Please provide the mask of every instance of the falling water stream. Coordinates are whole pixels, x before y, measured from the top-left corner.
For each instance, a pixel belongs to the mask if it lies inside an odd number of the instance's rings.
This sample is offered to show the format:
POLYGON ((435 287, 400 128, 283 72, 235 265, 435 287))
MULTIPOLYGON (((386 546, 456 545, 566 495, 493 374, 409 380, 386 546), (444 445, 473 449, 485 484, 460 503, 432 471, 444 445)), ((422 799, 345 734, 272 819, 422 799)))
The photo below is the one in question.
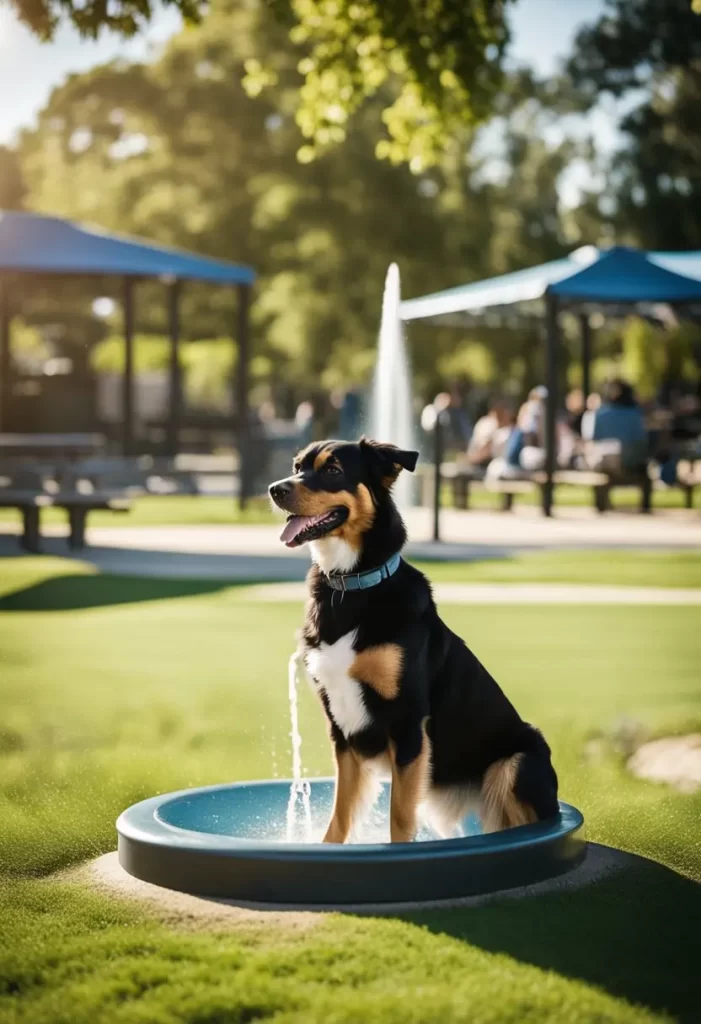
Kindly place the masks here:
POLYGON ((286 828, 286 838, 288 842, 296 840, 310 842, 312 825, 309 783, 302 777, 301 738, 299 726, 298 695, 298 685, 300 673, 300 653, 295 651, 290 658, 288 666, 288 693, 290 708, 292 755, 292 780, 287 811, 286 828), (301 830, 298 826, 300 804, 302 813, 301 830))
MULTIPOLYGON (((384 290, 376 369, 374 378, 370 412, 371 436, 377 440, 395 444, 402 448, 411 449, 414 445, 411 374, 400 311, 401 294, 399 268, 394 262, 388 269, 384 290)), ((405 508, 412 504, 412 483, 409 475, 402 472, 394 488, 395 499, 401 508, 405 508)))

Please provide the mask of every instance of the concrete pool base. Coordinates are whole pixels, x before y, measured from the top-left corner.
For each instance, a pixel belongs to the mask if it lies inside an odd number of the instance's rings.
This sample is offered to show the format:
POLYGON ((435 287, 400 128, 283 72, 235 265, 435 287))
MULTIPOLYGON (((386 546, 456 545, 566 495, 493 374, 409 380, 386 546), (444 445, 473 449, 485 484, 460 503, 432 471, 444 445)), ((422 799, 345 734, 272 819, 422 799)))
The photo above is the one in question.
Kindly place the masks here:
POLYGON ((331 912, 384 915, 392 915, 423 910, 480 907, 499 901, 533 898, 549 894, 575 891, 608 878, 645 860, 635 855, 594 843, 586 843, 586 857, 581 864, 565 874, 532 885, 497 891, 484 895, 451 899, 418 902, 329 905, 283 905, 239 902, 225 899, 195 896, 161 887, 134 877, 121 867, 116 851, 102 856, 82 866, 66 876, 104 894, 139 902, 165 920, 197 926, 232 927, 240 923, 270 923, 277 920, 293 927, 310 928, 320 913, 331 912))

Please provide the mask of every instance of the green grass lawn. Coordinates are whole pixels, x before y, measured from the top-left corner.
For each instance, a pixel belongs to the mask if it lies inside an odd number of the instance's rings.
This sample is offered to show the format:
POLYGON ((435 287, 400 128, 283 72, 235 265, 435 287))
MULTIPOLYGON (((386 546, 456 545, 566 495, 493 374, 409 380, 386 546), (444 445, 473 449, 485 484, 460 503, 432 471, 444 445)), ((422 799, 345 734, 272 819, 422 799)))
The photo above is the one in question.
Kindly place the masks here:
MULTIPOLYGON (((588 838, 642 854, 653 861, 585 890, 513 904, 407 915, 398 920, 321 914, 311 928, 254 922, 212 934, 162 922, 156 915, 51 877, 57 870, 115 848, 114 819, 124 806, 155 792, 211 782, 289 774, 290 758, 285 669, 302 609, 295 605, 254 605, 244 588, 220 583, 138 580, 97 575, 76 563, 47 558, 0 561, 0 1021, 14 1024, 143 1022, 205 1024, 340 1022, 574 1022, 698 1020, 698 931, 701 924, 701 794, 691 796, 633 779, 624 771, 622 749, 631 734, 654 735, 701 727, 699 608, 626 606, 446 606, 444 616, 496 674, 525 716, 543 727, 553 747, 563 797, 583 808, 588 838)), ((320 709, 304 687, 301 705, 304 764, 310 774, 329 773, 330 759, 320 709)), ((658 560, 606 555, 624 581, 685 584, 683 559, 664 572, 658 560)), ((586 571, 580 562, 558 568, 557 556, 542 556, 540 575, 559 580, 586 571)), ((612 582, 604 557, 587 556, 591 573, 612 582)), ((501 573, 503 564, 481 563, 469 567, 478 573, 501 573)), ((535 574, 514 559, 520 578, 535 574)))
POLYGON ((691 550, 673 551, 569 550, 513 554, 509 557, 460 562, 416 561, 417 565, 435 582, 500 583, 565 583, 684 588, 701 588, 701 552, 691 550))

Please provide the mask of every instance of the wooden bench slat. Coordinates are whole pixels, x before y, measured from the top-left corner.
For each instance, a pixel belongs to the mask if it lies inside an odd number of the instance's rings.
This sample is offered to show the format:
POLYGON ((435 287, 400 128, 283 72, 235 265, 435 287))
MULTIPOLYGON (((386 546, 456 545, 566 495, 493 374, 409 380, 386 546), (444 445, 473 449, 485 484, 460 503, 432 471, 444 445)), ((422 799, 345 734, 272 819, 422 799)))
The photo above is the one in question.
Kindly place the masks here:
POLYGON ((0 507, 10 508, 11 507, 46 507, 53 504, 53 497, 46 493, 27 490, 11 490, 0 490, 0 507))
POLYGON ((485 481, 485 489, 495 493, 511 493, 515 494, 524 493, 530 493, 537 485, 536 480, 515 478, 509 479, 505 478, 485 481))

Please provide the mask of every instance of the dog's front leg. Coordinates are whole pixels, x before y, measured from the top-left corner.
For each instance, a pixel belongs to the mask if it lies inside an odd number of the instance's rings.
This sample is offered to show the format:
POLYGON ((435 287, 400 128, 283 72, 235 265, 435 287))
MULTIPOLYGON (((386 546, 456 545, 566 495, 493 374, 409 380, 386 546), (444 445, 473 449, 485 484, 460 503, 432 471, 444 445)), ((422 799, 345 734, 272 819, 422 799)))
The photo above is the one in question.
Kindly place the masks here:
POLYGON ((430 784, 430 741, 426 733, 426 719, 421 724, 412 729, 405 731, 401 736, 390 742, 390 754, 392 774, 390 817, 390 836, 392 842, 409 842, 414 839, 418 828, 418 808, 427 795, 430 784))
POLYGON ((336 764, 336 779, 333 812, 323 842, 328 843, 345 843, 350 833, 354 818, 363 800, 365 777, 362 764, 356 754, 348 747, 340 750, 337 744, 334 749, 336 764))

